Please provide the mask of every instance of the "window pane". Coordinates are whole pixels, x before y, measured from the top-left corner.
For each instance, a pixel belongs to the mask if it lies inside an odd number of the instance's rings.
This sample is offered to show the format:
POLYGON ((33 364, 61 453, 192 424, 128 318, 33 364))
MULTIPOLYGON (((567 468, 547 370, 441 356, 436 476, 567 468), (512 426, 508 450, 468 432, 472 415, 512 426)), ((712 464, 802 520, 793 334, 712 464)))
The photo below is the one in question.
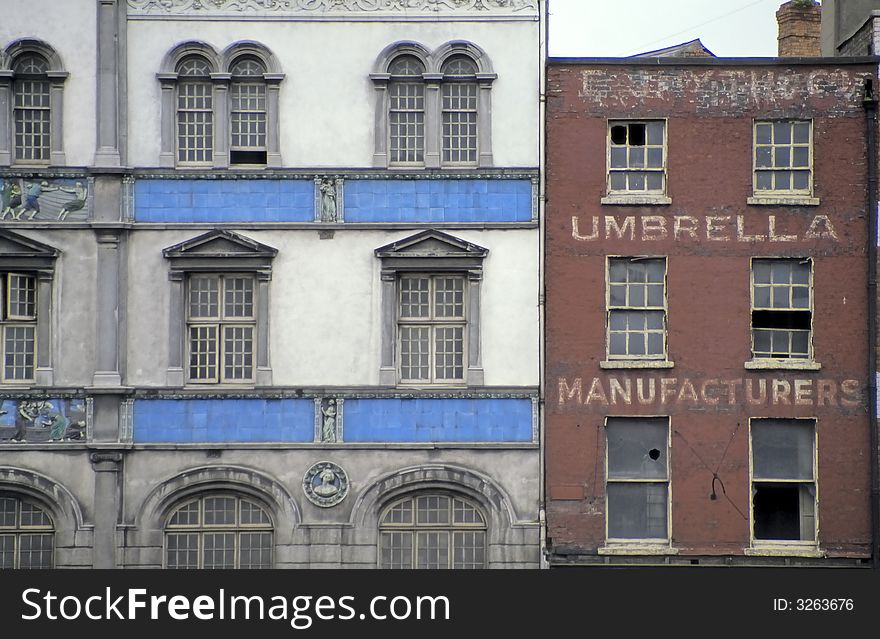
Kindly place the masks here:
POLYGON ((211 497, 204 499, 204 522, 206 526, 215 525, 233 525, 236 523, 235 510, 236 499, 231 497, 211 497))
POLYGON ((462 531, 453 533, 453 568, 460 569, 476 569, 483 568, 485 564, 485 531, 462 531))
POLYGON ((235 533, 203 533, 203 567, 206 569, 231 569, 235 568, 235 533))
POLYGON ((767 123, 756 124, 756 142, 759 144, 770 144, 772 141, 772 129, 771 125, 767 123))
POLYGON ((772 148, 768 146, 764 147, 758 147, 756 150, 756 167, 766 168, 770 168, 773 166, 772 161, 772 148))
POLYGON ((609 482, 607 486, 607 502, 608 534, 609 538, 636 539, 667 538, 667 484, 650 482, 646 483, 625 483, 609 482))
POLYGON ((797 167, 809 167, 809 147, 803 146, 805 147, 795 147, 793 150, 792 166, 797 167))
POLYGON ((811 420, 754 420, 752 424, 751 433, 752 437, 753 475, 756 479, 780 479, 813 480, 815 426, 811 420))
POLYGON ((639 419, 609 418, 606 430, 608 465, 607 471, 609 479, 667 479, 667 448, 668 426, 666 419, 639 419))
POLYGON ((19 538, 19 568, 24 569, 48 569, 52 567, 53 544, 53 534, 22 534, 19 538))
POLYGON ((627 168, 627 152, 625 147, 611 147, 611 168, 627 168))
POLYGON ((449 568, 449 533, 444 531, 442 532, 416 532, 416 539, 417 546, 416 550, 416 567, 422 569, 442 569, 449 568))
POLYGON ((254 285, 254 279, 247 277, 243 278, 239 277, 226 277, 224 281, 225 296, 224 297, 224 315, 228 318, 248 318, 254 315, 253 309, 254 295, 253 287, 254 285))
POLYGON ((429 317, 430 311, 429 277, 402 277, 400 281, 400 317, 405 318, 425 318, 429 317))
POLYGON ((0 527, 15 527, 17 522, 17 511, 19 500, 11 498, 4 498, 0 498, 0 527))
POLYGON ((430 329, 426 327, 419 327, 401 326, 400 330, 401 368, 401 378, 405 380, 430 380, 429 370, 430 364, 430 329))
POLYGON ((485 523, 481 514, 476 508, 466 501, 459 499, 454 499, 453 502, 454 523, 459 524, 483 524, 485 523))
POLYGON ((190 326, 190 379, 197 381, 217 381, 218 346, 218 326, 190 326))
POLYGON ((240 523, 243 525, 271 525, 271 521, 267 513, 261 507, 254 503, 242 500, 240 503, 240 523))
POLYGON ((197 526, 200 522, 200 501, 193 501, 177 509, 169 520, 168 526, 197 526))
POLYGON ((403 532, 382 532, 380 540, 381 566, 388 569, 409 569, 413 567, 412 558, 412 551, 413 533, 409 531, 403 532))
POLYGON ((435 316, 439 318, 459 318, 464 316, 464 279, 461 277, 438 277, 434 279, 435 285, 435 316))
POLYGON ((253 338, 254 326, 224 326, 224 342, 223 347, 224 363, 223 374, 224 380, 235 381, 246 381, 253 378, 253 338))
POLYGON ((244 569, 266 569, 271 567, 272 534, 268 532, 243 532, 239 534, 239 568, 244 569))
POLYGON ((191 318, 219 318, 219 294, 220 280, 219 276, 192 276, 190 279, 190 288, 189 311, 191 318))
POLYGON ((27 381, 34 379, 36 324, 33 325, 7 325, 3 327, 4 357, 4 379, 8 381, 16 380, 27 381))
POLYGON ((664 141, 663 138, 664 122, 660 121, 655 122, 651 122, 647 124, 647 143, 650 145, 663 145, 664 141))
POLYGON ((444 496, 425 496, 416 498, 416 511, 417 515, 416 522, 421 525, 430 524, 448 524, 450 520, 449 518, 450 502, 449 498, 444 496))
POLYGON ((463 327, 437 327, 435 331, 435 379, 440 380, 456 380, 463 379, 463 354, 464 350, 463 327))
POLYGON ((778 122, 773 124, 774 144, 789 144, 791 141, 791 124, 787 122, 778 122))
POLYGON ((811 127, 810 122, 796 122, 794 125, 794 134, 793 141, 797 144, 810 144, 810 129, 811 127))
POLYGON ((413 517, 412 500, 406 500, 396 505, 387 511, 382 523, 385 524, 413 524, 413 517))
POLYGON ((11 273, 8 274, 7 311, 7 317, 17 319, 36 319, 36 279, 34 276, 11 273))

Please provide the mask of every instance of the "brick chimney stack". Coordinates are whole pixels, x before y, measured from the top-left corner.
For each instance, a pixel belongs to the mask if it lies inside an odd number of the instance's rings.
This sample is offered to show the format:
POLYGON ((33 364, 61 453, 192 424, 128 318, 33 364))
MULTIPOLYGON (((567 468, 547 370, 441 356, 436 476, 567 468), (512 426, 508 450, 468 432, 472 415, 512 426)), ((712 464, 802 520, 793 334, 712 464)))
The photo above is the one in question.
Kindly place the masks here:
POLYGON ((821 57, 820 31, 821 27, 821 6, 813 0, 792 0, 781 5, 776 14, 778 26, 778 57, 821 57))

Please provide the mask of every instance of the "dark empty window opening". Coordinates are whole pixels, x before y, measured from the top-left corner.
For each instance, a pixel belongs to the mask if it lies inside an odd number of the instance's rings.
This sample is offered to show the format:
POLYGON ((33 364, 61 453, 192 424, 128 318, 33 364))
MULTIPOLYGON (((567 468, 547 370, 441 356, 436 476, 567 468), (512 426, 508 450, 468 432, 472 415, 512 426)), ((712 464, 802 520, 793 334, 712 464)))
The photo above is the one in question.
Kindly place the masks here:
POLYGON ((230 151, 230 163, 234 165, 265 165, 267 162, 267 152, 264 150, 233 150, 230 151))
POLYGON ((754 516, 754 538, 760 540, 813 540, 813 515, 812 509, 813 497, 809 486, 797 483, 775 483, 755 482, 753 502, 754 516))

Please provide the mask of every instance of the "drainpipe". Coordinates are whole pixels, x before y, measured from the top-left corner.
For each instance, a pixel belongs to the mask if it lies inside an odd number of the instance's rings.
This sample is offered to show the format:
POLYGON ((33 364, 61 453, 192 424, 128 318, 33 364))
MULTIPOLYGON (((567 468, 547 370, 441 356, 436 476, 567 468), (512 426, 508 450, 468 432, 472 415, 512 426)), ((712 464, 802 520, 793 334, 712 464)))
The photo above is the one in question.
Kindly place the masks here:
POLYGON ((870 440, 870 455, 872 567, 880 570, 880 479, 878 471, 878 454, 877 391, 877 246, 878 239, 877 160, 876 120, 877 102, 873 93, 873 80, 865 80, 863 105, 865 112, 865 127, 868 179, 867 199, 868 219, 869 224, 867 249, 868 255, 868 360, 869 364, 868 389, 868 409, 870 440))
POLYGON ((539 395, 538 404, 539 426, 539 480, 540 568, 549 568, 549 555, 547 546, 546 496, 545 425, 545 336, 545 289, 544 285, 545 269, 544 259, 545 253, 545 185, 546 181, 545 168, 546 161, 545 152, 546 84, 546 71, 549 25, 549 1, 538 2, 539 10, 539 116, 538 149, 539 174, 538 187, 538 316, 539 336, 538 340, 539 370, 539 395))

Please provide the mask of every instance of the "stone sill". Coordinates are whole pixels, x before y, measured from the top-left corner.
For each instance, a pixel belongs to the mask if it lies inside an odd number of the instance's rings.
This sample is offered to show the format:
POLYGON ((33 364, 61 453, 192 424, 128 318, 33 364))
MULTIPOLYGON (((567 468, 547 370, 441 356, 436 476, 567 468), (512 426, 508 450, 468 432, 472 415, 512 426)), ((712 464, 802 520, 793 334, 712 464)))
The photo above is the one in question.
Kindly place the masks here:
POLYGON ((778 557, 795 557, 818 558, 823 558, 827 555, 814 544, 810 545, 789 545, 780 543, 780 544, 757 545, 744 549, 744 555, 749 556, 778 557))
POLYGON ((605 546, 599 547, 597 551, 599 555, 628 555, 632 556, 641 555, 650 555, 654 556, 665 555, 677 555, 679 550, 666 544, 636 543, 624 543, 616 544, 612 542, 605 546))
POLYGON ((656 195, 644 194, 637 195, 629 194, 610 194, 600 199, 600 203, 606 205, 663 205, 661 206, 671 205, 673 199, 661 194, 654 194, 656 195))
POLYGON ((667 360, 605 360, 600 362, 600 369, 668 369, 674 367, 674 362, 667 360))
POLYGON ((747 198, 747 204, 751 205, 766 206, 818 206, 820 202, 819 198, 808 196, 752 196, 747 198))
POLYGON ((777 360, 769 359, 765 360, 759 359, 754 359, 744 363, 744 368, 750 370, 809 370, 816 371, 821 370, 822 366, 819 362, 812 360, 777 360))

